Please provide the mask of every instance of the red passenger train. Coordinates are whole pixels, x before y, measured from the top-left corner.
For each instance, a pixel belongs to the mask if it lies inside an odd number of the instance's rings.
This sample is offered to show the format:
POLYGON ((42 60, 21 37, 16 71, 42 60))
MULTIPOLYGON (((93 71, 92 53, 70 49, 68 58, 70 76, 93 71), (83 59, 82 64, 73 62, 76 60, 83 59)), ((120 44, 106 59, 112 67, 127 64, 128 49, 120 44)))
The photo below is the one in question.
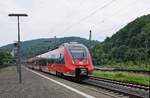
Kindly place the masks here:
POLYGON ((65 43, 58 48, 55 49, 46 53, 39 55, 35 57, 31 58, 27 61, 28 63, 27 67, 28 66, 30 68, 40 70, 46 72, 55 74, 61 76, 71 76, 80 79, 82 79, 82 77, 87 77, 92 74, 94 68, 93 67, 92 61, 90 53, 88 49, 85 45, 77 43, 78 42, 71 42, 69 43, 65 43))

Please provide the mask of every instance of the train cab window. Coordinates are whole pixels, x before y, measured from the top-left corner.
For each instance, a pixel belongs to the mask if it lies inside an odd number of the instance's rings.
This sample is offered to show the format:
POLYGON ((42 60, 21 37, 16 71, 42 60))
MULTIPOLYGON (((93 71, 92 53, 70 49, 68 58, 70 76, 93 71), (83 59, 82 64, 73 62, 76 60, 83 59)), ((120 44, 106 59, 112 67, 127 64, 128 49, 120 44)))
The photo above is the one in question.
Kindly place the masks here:
POLYGON ((87 58, 87 54, 88 52, 87 51, 84 47, 80 46, 71 46, 70 45, 69 50, 73 59, 82 59, 87 58))

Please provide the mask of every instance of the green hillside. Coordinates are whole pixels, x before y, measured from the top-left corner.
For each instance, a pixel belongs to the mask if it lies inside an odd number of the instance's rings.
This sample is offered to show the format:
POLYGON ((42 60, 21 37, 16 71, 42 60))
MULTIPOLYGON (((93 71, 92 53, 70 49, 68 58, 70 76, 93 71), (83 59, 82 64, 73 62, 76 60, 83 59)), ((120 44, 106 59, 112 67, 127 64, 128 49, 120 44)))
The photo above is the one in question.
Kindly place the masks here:
POLYGON ((125 27, 121 29, 117 32, 111 38, 107 37, 103 43, 96 46, 93 50, 93 58, 95 65, 113 65, 123 63, 135 65, 149 64, 150 62, 150 15, 146 15, 136 19, 130 23, 125 26, 125 27))
MULTIPOLYGON (((21 45, 21 54, 22 58, 27 58, 41 54, 51 50, 52 49, 53 49, 57 46, 61 45, 62 43, 71 42, 77 42, 85 44, 88 48, 89 46, 89 40, 83 38, 77 37, 65 37, 63 38, 46 38, 27 41, 22 42, 21 45)), ((11 44, 4 46, 0 48, 1 50, 10 51, 12 50, 14 46, 11 44)), ((92 45, 95 45, 100 42, 96 41, 92 41, 92 45)))

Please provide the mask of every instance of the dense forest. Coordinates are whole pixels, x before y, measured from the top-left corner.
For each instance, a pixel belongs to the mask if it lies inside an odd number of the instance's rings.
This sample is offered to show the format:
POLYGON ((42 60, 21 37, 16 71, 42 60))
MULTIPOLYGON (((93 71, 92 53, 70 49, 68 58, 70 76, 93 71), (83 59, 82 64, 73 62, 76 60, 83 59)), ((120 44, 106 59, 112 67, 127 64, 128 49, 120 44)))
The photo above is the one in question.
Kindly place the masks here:
MULTIPOLYGON (((94 65, 115 65, 119 64, 128 65, 128 64, 133 65, 150 65, 150 15, 146 15, 136 19, 130 23, 110 37, 108 37, 102 42, 92 40, 92 56, 94 65)), ((21 54, 23 59, 38 55, 51 50, 65 42, 77 42, 85 44, 88 48, 90 44, 89 40, 83 38, 77 37, 65 37, 63 38, 55 38, 43 39, 39 39, 21 42, 21 54)), ((12 44, 8 45, 7 45, 0 48, 2 50, 6 50, 10 51, 13 49, 14 45, 12 44)))
POLYGON ((112 35, 112 37, 108 37, 101 43, 97 45, 93 48, 93 60, 95 65, 104 65, 108 64, 111 65, 121 63, 127 63, 135 65, 148 64, 150 63, 150 15, 146 15, 139 18, 138 18, 125 26, 125 27, 119 30, 116 34, 112 35))

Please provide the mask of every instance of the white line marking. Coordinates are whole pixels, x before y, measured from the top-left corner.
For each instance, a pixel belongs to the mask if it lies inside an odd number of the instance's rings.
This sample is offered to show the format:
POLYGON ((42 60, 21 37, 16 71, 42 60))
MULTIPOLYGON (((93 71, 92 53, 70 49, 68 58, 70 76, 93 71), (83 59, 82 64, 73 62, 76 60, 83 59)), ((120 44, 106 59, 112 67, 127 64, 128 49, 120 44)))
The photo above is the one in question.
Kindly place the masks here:
POLYGON ((87 98, 96 98, 92 96, 82 92, 76 89, 62 83, 52 79, 43 75, 39 73, 34 71, 27 68, 24 68, 42 77, 51 81, 64 87, 68 89, 81 95, 87 98))

